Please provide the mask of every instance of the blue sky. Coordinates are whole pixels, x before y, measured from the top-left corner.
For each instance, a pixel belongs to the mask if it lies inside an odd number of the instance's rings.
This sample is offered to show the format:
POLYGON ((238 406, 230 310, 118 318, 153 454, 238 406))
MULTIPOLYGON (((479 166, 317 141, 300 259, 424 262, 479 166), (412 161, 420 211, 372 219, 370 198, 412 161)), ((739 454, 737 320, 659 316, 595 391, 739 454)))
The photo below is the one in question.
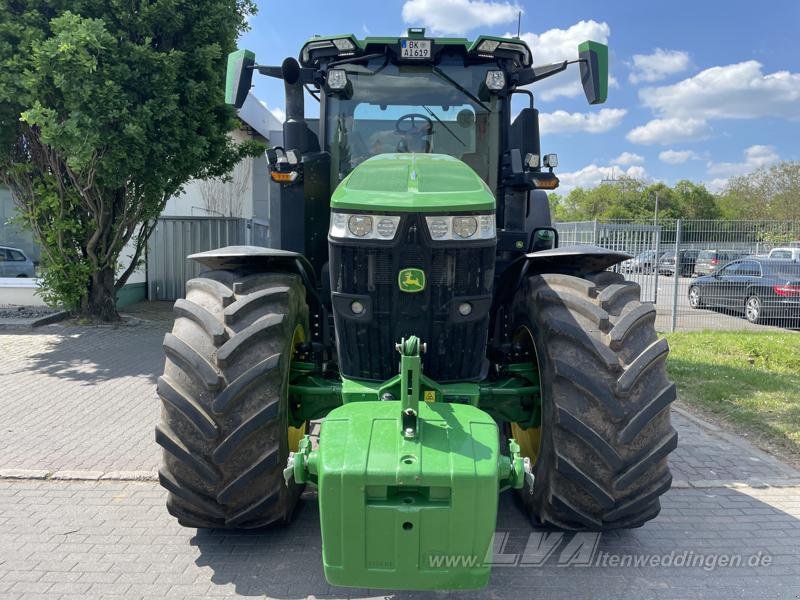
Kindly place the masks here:
MULTIPOLYGON (((511 35, 517 31, 517 11, 522 10, 522 36, 532 46, 535 65, 575 57, 577 44, 587 38, 610 44, 612 84, 606 105, 588 106, 582 95, 576 66, 533 88, 541 114, 543 152, 558 152, 563 192, 576 185, 591 186, 613 173, 672 183, 684 178, 705 182, 711 189, 721 190, 728 178, 782 160, 800 160, 800 46, 800 1, 774 0, 767 3, 704 0, 573 2, 504 2, 461 0, 396 0, 373 2, 305 0, 301 2, 259 2, 259 14, 250 19, 252 30, 240 39, 240 46, 254 50, 259 64, 279 64, 287 56, 296 56, 304 41, 314 34, 398 35, 409 26, 425 26, 430 34, 475 37, 480 34, 511 35)), ((255 78, 255 94, 280 116, 283 106, 282 82, 264 77, 255 78)))

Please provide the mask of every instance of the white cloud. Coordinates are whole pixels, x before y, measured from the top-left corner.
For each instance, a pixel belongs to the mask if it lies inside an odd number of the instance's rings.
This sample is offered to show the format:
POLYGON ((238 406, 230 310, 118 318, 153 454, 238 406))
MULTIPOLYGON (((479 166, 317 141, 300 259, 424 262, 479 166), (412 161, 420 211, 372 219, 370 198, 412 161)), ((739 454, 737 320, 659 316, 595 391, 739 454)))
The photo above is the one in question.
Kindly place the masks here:
POLYGON ((585 188, 597 186, 605 179, 611 179, 618 178, 623 175, 629 177, 637 179, 646 179, 648 176, 644 167, 636 165, 623 169, 613 166, 599 166, 593 163, 575 172, 559 173, 558 176, 561 183, 559 187, 559 192, 563 193, 567 193, 576 187, 583 187, 585 188))
POLYGON ((636 164, 640 164, 644 162, 645 158, 638 154, 625 151, 621 153, 618 157, 610 161, 610 164, 615 165, 627 166, 636 164))
POLYGON ((519 13, 522 9, 519 5, 506 2, 501 2, 478 0, 406 0, 402 8, 402 16, 404 21, 411 25, 418 25, 428 27, 434 32, 442 34, 462 34, 479 27, 491 27, 516 21, 519 13))
POLYGON ((270 108, 264 100, 258 100, 266 109, 270 111, 275 118, 282 124, 286 119, 285 110, 279 107, 270 108))
POLYGON ((545 134, 582 132, 593 133, 603 133, 618 126, 627 112, 625 109, 613 109, 603 108, 597 112, 585 113, 576 112, 570 113, 562 110, 558 110, 552 113, 540 113, 540 126, 545 134))
POLYGON ((800 73, 781 71, 768 74, 762 73, 762 64, 752 60, 730 65, 712 67, 673 85, 645 88, 638 93, 643 104, 651 108, 661 117, 690 117, 694 119, 743 119, 769 116, 789 118, 800 118, 800 73))
POLYGON ((653 82, 661 80, 670 75, 684 71, 689 67, 690 61, 688 53, 684 51, 666 50, 657 47, 652 54, 647 55, 637 54, 633 56, 633 63, 632 70, 629 76, 629 81, 635 84, 641 82, 653 82))
POLYGON ((727 176, 742 175, 770 165, 779 162, 780 158, 773 146, 759 145, 753 145, 744 150, 745 161, 739 163, 723 162, 717 163, 713 162, 709 162, 707 166, 709 175, 727 176))
POLYGON ((659 158, 663 163, 674 165, 685 163, 689 160, 696 160, 700 158, 700 155, 694 151, 690 150, 686 150, 678 151, 669 149, 659 153, 659 158))
POLYGON ((704 182, 705 187, 712 193, 718 193, 724 190, 728 182, 728 178, 717 178, 704 182))
POLYGON ((723 162, 718 163, 708 162, 707 169, 709 174, 716 177, 705 183, 706 187, 713 192, 722 192, 727 185, 730 177, 747 174, 761 168, 769 166, 779 161, 780 157, 772 146, 760 145, 753 145, 744 150, 744 161, 739 163, 723 162))
POLYGON ((669 144, 682 141, 705 139, 710 136, 710 128, 704 119, 690 118, 668 118, 664 119, 654 119, 642 126, 638 126, 627 133, 626 137, 630 142, 647 145, 656 144, 669 144))
MULTIPOLYGON (((540 34, 530 33, 522 33, 519 37, 528 44, 532 51, 534 64, 539 65, 560 62, 566 59, 572 60, 578 57, 578 46, 582 41, 591 40, 606 44, 610 35, 610 27, 607 23, 591 20, 578 22, 566 29, 550 29, 540 34)), ((542 100, 549 101, 561 96, 574 97, 583 93, 576 66, 571 66, 568 72, 534 84, 534 90, 542 100)), ((616 79, 610 76, 609 85, 614 88, 618 85, 616 79)), ((507 33, 505 37, 512 37, 512 33, 507 33)))

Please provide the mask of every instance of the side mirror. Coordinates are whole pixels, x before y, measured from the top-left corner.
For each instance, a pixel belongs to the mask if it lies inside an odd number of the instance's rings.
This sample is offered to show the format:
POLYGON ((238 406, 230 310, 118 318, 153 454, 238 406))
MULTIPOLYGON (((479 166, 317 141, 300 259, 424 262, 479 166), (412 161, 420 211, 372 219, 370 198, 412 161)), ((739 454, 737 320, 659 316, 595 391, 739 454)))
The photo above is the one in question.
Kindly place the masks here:
POLYGON ((586 98, 590 105, 601 104, 606 102, 608 86, 608 46, 597 42, 586 41, 578 45, 581 79, 586 98))
POLYGON ((242 49, 229 54, 227 65, 225 99, 226 103, 232 105, 237 108, 241 108, 245 101, 252 83, 253 67, 255 63, 255 56, 254 52, 248 50, 242 49))

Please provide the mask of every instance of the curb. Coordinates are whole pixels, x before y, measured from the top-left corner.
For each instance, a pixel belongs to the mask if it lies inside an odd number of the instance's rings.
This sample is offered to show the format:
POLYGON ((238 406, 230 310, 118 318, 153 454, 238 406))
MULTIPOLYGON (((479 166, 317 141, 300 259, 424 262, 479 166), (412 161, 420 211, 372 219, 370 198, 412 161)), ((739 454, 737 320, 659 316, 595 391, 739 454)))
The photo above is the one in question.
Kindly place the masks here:
POLYGON ((58 322, 64 320, 70 316, 70 312, 63 310, 58 312, 36 319, 30 323, 30 327, 34 328, 58 322))
POLYGON ((158 481, 158 472, 150 471, 113 471, 109 472, 72 470, 53 471, 30 469, 0 469, 0 480, 41 480, 64 481, 158 481))
POLYGON ((703 429, 712 435, 722 439, 727 443, 756 456, 760 460, 787 475, 785 479, 792 480, 800 478, 800 471, 782 461, 737 435, 731 433, 722 428, 699 417, 680 407, 673 404, 671 409, 694 424, 703 429))
MULTIPOLYGON (((0 480, 32 480, 62 482, 82 481, 99 482, 113 481, 124 482, 158 482, 158 473, 154 471, 113 471, 109 472, 73 470, 53 471, 29 469, 0 469, 0 480)), ((795 478, 778 478, 766 480, 749 479, 744 481, 722 480, 697 480, 693 481, 679 480, 673 480, 672 489, 756 489, 779 488, 800 488, 800 477, 795 478)))

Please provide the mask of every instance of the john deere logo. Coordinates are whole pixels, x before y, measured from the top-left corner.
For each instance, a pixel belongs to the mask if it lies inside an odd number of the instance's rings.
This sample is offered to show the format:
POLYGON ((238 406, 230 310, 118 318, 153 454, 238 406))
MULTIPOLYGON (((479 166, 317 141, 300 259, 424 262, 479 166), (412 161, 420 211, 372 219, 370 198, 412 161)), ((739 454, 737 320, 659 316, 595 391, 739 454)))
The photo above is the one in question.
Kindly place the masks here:
POLYGON ((422 269, 414 268, 405 268, 400 271, 398 277, 398 284, 401 291, 408 293, 415 293, 423 291, 425 287, 425 274, 422 269))

